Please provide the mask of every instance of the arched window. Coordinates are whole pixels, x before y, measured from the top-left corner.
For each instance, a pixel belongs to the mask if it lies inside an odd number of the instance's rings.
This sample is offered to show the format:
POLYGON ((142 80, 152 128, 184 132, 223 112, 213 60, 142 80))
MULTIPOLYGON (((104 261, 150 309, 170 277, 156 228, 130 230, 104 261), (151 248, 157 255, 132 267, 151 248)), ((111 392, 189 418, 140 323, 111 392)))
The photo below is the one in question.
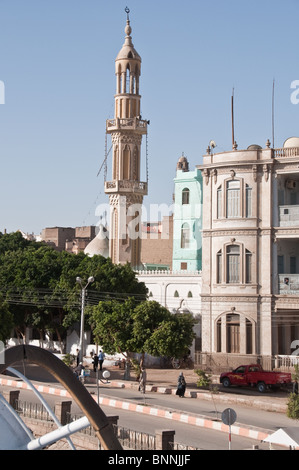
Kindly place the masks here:
POLYGON ((239 217, 241 215, 240 198, 240 181, 238 180, 231 180, 226 182, 226 214, 227 218, 239 217))
POLYGON ((248 218, 252 216, 252 188, 247 185, 246 183, 246 218, 248 218))
POLYGON ((217 283, 221 283, 222 281, 222 250, 219 250, 217 254, 217 274, 216 272, 217 279, 217 283))
POLYGON ((245 255, 245 267, 246 271, 245 276, 245 282, 247 283, 251 283, 252 281, 252 253, 248 250, 246 248, 245 255))
POLYGON ((222 186, 219 186, 217 190, 217 218, 221 218, 222 216, 222 186))
POLYGON ((190 242, 190 229, 188 224, 186 223, 184 223, 181 228, 181 248, 189 248, 190 242))
POLYGON ((216 269, 215 278, 217 284, 225 283, 230 284, 242 283, 243 284, 251 284, 255 278, 252 268, 252 264, 253 254, 241 244, 234 244, 230 245, 226 245, 216 253, 216 269))
POLYGON ((227 283, 237 283, 241 282, 240 271, 240 246, 238 245, 229 245, 226 249, 226 255, 227 259, 226 266, 226 275, 227 283))
POLYGON ((125 89, 125 93, 130 93, 130 71, 129 64, 126 69, 126 79, 125 84, 126 88, 125 89))
POLYGON ((123 152, 123 180, 129 180, 130 178, 130 159, 131 161, 130 154, 130 148, 127 146, 126 146, 123 152))
POLYGON ((182 204, 184 205, 189 204, 190 200, 189 202, 190 190, 188 188, 184 188, 182 192, 182 204))
POLYGON ((179 297, 179 294, 177 290, 174 292, 174 297, 179 297))

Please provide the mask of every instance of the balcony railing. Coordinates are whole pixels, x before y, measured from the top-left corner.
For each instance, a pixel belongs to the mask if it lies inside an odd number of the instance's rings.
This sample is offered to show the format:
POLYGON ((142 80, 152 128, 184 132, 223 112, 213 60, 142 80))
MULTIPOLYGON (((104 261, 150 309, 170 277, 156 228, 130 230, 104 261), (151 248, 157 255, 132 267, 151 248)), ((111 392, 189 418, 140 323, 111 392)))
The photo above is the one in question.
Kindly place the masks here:
POLYGON ((299 295, 299 274, 279 274, 278 277, 278 290, 280 295, 299 295))
POLYGON ((279 218, 280 226, 299 226, 299 205, 282 205, 284 206, 279 206, 279 218))
POLYGON ((273 154, 274 158, 290 157, 294 157, 299 156, 299 148, 295 147, 291 147, 293 148, 281 148, 273 149, 273 154))
POLYGON ((108 193, 122 192, 123 193, 132 193, 132 192, 145 195, 146 193, 147 195, 147 184, 146 182, 142 182, 129 180, 116 180, 112 181, 106 181, 105 184, 105 192, 108 193))
POLYGON ((107 132, 109 132, 117 130, 135 130, 139 131, 139 133, 145 134, 147 131, 147 127, 148 121, 139 119, 140 118, 135 117, 133 118, 123 118, 111 119, 106 121, 106 128, 107 132))

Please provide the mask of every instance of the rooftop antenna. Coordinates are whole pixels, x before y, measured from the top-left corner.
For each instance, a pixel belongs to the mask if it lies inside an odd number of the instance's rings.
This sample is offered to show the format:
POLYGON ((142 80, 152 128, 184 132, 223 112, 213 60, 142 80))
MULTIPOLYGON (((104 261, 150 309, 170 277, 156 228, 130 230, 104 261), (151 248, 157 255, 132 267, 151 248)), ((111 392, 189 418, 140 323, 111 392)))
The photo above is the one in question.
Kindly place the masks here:
POLYGON ((231 102, 231 112, 232 130, 232 148, 234 148, 235 141, 234 130, 234 87, 232 91, 231 102))
POLYGON ((273 148, 275 148, 274 141, 274 93, 275 83, 275 79, 273 79, 272 94, 272 144, 273 148))

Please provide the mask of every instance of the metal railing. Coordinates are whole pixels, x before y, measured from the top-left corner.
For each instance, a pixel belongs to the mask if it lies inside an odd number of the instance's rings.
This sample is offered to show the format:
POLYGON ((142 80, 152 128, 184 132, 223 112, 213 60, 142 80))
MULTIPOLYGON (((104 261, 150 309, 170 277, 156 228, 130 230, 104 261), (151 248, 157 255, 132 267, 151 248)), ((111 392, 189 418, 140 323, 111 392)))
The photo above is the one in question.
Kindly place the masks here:
POLYGON ((129 429, 118 425, 113 425, 114 427, 115 433, 119 441, 122 445, 124 447, 137 450, 156 450, 156 436, 146 433, 129 429))
POLYGON ((41 403, 33 403, 25 401, 17 400, 16 401, 16 412, 24 417, 41 420, 46 421, 53 421, 52 417, 50 415, 45 408, 41 403))
MULTIPOLYGON (((67 412, 66 415, 66 419, 68 424, 81 418, 85 415, 81 414, 74 414, 67 412)), ((80 430, 79 432, 92 437, 96 437, 95 432, 92 426, 89 426, 85 428, 80 430)))
MULTIPOLYGON (((113 424, 114 433, 123 447, 138 450, 156 450, 156 436, 152 435, 148 433, 137 431, 121 426, 113 424)), ((80 433, 83 433, 92 437, 96 434, 91 426, 80 431, 80 433)), ((78 415, 67 413, 67 420, 69 423, 78 419, 82 417, 82 415, 78 415)))

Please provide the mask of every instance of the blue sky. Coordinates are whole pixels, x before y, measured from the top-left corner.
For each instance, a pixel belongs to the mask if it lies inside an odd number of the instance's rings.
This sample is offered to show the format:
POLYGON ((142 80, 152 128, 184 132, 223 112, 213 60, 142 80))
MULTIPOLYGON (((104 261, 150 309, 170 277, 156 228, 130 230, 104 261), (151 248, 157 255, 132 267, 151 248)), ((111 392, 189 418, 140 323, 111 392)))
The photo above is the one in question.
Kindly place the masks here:
MULTIPOLYGON (((265 145, 268 138, 272 141, 272 85, 275 78, 275 147, 281 147, 289 136, 299 136, 299 105, 291 102, 291 83, 299 78, 298 45, 298 0, 273 1, 263 0, 239 1, 163 0, 110 0, 0 0, 0 80, 5 86, 5 103, 0 105, 0 230, 33 232, 39 234, 45 226, 79 226, 99 223, 95 213, 97 206, 108 202, 103 189, 103 173, 97 175, 105 156, 105 121, 113 117, 115 85, 114 60, 124 41, 125 7, 129 6, 133 43, 142 58, 141 94, 143 118, 150 120, 148 139, 149 169, 149 193, 144 204, 171 204, 176 164, 182 152, 188 157, 191 169, 201 162, 210 140, 215 140, 218 152, 231 150, 231 94, 234 87, 235 107, 235 135, 239 149, 252 144, 265 145)), ((145 147, 144 143, 142 171, 145 179, 145 147)), ((111 166, 108 162, 108 181, 111 176, 111 166)))

